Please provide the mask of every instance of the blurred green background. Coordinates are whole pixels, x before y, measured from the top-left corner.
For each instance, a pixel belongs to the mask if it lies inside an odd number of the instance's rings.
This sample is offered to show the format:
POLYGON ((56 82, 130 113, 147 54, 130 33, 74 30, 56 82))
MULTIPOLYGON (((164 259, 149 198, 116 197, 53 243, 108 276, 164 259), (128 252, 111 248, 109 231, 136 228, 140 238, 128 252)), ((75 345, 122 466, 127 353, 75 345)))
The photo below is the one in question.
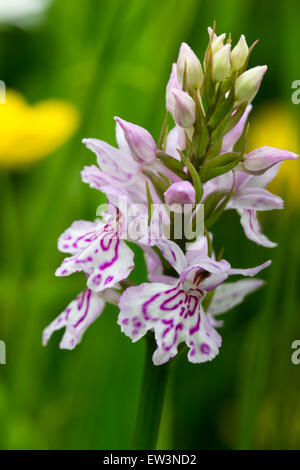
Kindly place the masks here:
MULTIPOLYGON (((0 77, 8 87, 19 91, 31 103, 50 98, 68 101, 79 111, 80 123, 72 138, 53 152, 34 163, 11 165, 7 162, 0 172, 1 215, 0 338, 7 343, 7 364, 0 367, 0 449, 130 449, 142 372, 144 347, 143 340, 133 345, 121 332, 116 322, 117 310, 110 307, 87 331, 80 345, 72 352, 57 349, 61 333, 57 333, 46 349, 41 346, 41 331, 84 287, 84 277, 79 274, 63 279, 54 277, 54 272, 63 257, 57 250, 56 241, 60 233, 76 219, 93 219, 101 196, 80 181, 80 170, 84 165, 94 163, 93 155, 81 143, 82 137, 97 137, 114 144, 114 115, 146 127, 157 139, 164 114, 164 94, 172 62, 176 61, 180 43, 184 40, 202 57, 208 41, 207 27, 217 20, 217 33, 231 32, 235 43, 243 32, 249 43, 261 39, 251 58, 250 66, 267 64, 269 68, 255 102, 258 111, 251 114, 250 123, 259 119, 263 144, 275 145, 281 131, 285 147, 299 152, 300 106, 291 105, 291 83, 300 78, 299 41, 300 2, 275 2, 268 0, 97 0, 55 0, 38 23, 26 25, 0 25, 0 77), (269 114, 276 121, 264 130, 265 120, 258 113, 275 106, 269 114), (287 124, 286 115, 293 120, 294 127, 287 124)), ((263 214, 261 218, 266 234, 279 245, 272 250, 257 246, 244 237, 237 215, 230 210, 215 228, 216 247, 225 246, 225 257, 234 267, 254 266, 271 257, 274 263, 264 274, 267 285, 226 316, 221 353, 213 362, 196 366, 181 357, 173 371, 167 392, 158 447, 169 449, 249 449, 258 448, 279 449, 300 448, 300 367, 291 363, 291 343, 300 337, 299 307, 300 213, 299 197, 300 193, 299 166, 297 162, 286 171, 276 189, 286 200, 286 211, 263 214)), ((137 253, 136 279, 146 280, 141 253, 137 253)), ((6 135, 0 127, 0 141, 5 141, 6 135)), ((3 115, 5 106, 0 106, 3 115)))

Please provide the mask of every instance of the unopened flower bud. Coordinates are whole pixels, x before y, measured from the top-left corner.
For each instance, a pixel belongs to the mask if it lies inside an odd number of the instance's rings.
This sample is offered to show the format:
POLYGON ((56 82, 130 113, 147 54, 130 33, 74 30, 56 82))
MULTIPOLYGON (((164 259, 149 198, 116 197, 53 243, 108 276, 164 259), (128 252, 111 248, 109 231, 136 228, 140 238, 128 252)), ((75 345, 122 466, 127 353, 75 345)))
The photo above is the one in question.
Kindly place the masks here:
POLYGON ((244 157, 245 159, 243 165, 247 171, 257 173, 266 171, 274 165, 281 162, 285 160, 293 160, 298 158, 298 155, 292 152, 271 147, 265 146, 254 150, 244 157))
POLYGON ((230 72, 230 51, 231 47, 230 44, 227 44, 224 46, 218 51, 213 55, 212 72, 212 77, 214 81, 222 81, 229 76, 230 72))
POLYGON ((211 48, 212 52, 213 55, 220 50, 223 46, 226 35, 224 32, 223 34, 222 34, 214 39, 211 44, 211 48))
POLYGON ((196 114, 196 110, 195 103, 188 93, 181 90, 174 89, 170 92, 172 92, 176 102, 173 117, 178 126, 185 128, 189 128, 194 125, 196 114))
POLYGON ((172 92, 170 91, 173 89, 180 89, 180 86, 177 77, 177 67, 176 63, 173 63, 172 68, 171 74, 166 88, 166 107, 169 112, 173 115, 174 115, 176 102, 175 98, 172 92))
POLYGON ((164 194, 166 203, 172 211, 177 212, 187 212, 191 211, 195 203, 195 190, 191 183, 187 181, 180 181, 175 183, 174 183, 166 190, 164 194))
POLYGON ((241 69, 244 65, 248 56, 249 50, 244 34, 243 36, 242 34, 238 42, 231 52, 231 67, 233 71, 237 71, 241 69))
POLYGON ((186 85, 188 90, 200 89, 203 81, 203 73, 201 64, 198 58, 191 48, 185 43, 182 43, 181 45, 177 62, 177 75, 178 81, 181 87, 183 86, 184 74, 186 74, 186 85))
POLYGON ((259 88, 262 79, 267 69, 267 66, 257 66, 248 70, 239 76, 236 81, 235 86, 235 97, 236 101, 241 102, 250 102, 255 96, 259 88))
POLYGON ((212 28, 209 27, 208 29, 208 33, 211 41, 211 46, 212 54, 214 54, 218 51, 223 47, 224 40, 226 36, 225 32, 218 36, 214 33, 214 35, 213 32, 212 28), (212 33, 213 34, 213 38, 212 35, 212 33))
POLYGON ((133 158, 139 163, 146 165, 150 164, 156 160, 156 146, 155 142, 150 133, 143 128, 137 125, 128 122, 116 116, 115 119, 122 129, 126 140, 133 158))

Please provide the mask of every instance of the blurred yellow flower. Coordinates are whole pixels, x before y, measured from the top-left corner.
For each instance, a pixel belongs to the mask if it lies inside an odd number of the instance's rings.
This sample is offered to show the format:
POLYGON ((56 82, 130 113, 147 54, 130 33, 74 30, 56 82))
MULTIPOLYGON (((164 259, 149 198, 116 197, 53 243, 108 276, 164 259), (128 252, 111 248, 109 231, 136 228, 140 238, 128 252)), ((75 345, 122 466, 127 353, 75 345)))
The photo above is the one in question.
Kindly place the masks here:
POLYGON ((0 104, 0 166, 8 168, 15 167, 21 167, 28 163, 38 160, 48 155, 65 142, 73 134, 77 127, 79 119, 78 113, 75 107, 67 102, 51 99, 41 101, 33 105, 28 104, 23 96, 17 92, 12 90, 7 90, 6 95, 6 104, 0 104))
MULTIPOLYGON (((262 108, 255 112, 254 116, 250 117, 250 124, 248 145, 249 151, 262 146, 270 146, 287 150, 299 153, 300 147, 298 120, 293 111, 289 106, 283 103, 271 103, 264 104, 262 108)), ((289 203, 298 204, 300 193, 300 160, 286 161, 282 163, 280 170, 277 176, 268 187, 269 191, 288 197, 289 203)))

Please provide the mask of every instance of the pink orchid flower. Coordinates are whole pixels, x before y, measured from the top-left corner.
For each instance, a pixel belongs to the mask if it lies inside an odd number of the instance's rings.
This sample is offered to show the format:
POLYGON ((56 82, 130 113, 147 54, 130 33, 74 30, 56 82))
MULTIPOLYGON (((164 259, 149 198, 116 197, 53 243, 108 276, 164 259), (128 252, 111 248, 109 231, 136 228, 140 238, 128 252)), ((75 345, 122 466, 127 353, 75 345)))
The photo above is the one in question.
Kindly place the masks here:
MULTIPOLYGON (((189 348, 188 358, 190 362, 199 363, 211 360, 217 355, 221 344, 221 335, 214 329, 211 319, 211 315, 204 312, 202 305, 202 301, 208 291, 218 288, 231 274, 240 274, 246 276, 253 276, 269 265, 270 261, 254 268, 246 269, 232 269, 226 260, 217 261, 209 257, 206 243, 201 242, 199 246, 190 245, 185 255, 174 242, 165 240, 157 244, 165 258, 179 274, 179 278, 175 278, 172 285, 170 279, 163 276, 160 282, 144 283, 138 286, 128 288, 121 297, 119 304, 120 312, 118 320, 122 331, 135 342, 141 338, 150 330, 154 330, 157 348, 153 356, 153 361, 156 366, 165 363, 176 355, 180 343, 184 342, 189 348)), ((244 287, 245 294, 257 288, 259 284, 244 287)), ((245 297, 240 289, 240 297, 245 297)), ((232 303, 235 294, 230 297, 232 303)), ((152 267, 158 264, 154 261, 152 267)))

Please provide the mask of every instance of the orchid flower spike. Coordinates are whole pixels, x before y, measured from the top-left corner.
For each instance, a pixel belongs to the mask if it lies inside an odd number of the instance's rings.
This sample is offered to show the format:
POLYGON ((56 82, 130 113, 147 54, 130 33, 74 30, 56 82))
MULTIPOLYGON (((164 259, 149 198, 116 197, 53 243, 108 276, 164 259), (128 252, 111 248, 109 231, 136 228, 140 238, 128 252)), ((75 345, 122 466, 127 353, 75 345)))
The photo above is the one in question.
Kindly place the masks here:
POLYGON ((107 303, 120 307, 117 322, 122 332, 136 342, 148 333, 155 339, 154 364, 158 366, 167 362, 177 354, 180 345, 186 349, 188 360, 194 364, 213 360, 220 351, 222 339, 217 329, 223 324, 216 316, 240 304, 247 295, 264 285, 264 281, 252 277, 271 264, 271 260, 252 268, 233 269, 228 261, 214 255, 214 225, 217 220, 221 231, 224 210, 237 210, 246 238, 269 249, 277 245, 262 232, 257 215, 260 211, 283 210, 283 199, 265 189, 276 176, 282 161, 297 159, 296 153, 267 146, 247 152, 247 131, 252 103, 268 66, 257 66, 246 70, 249 57, 253 47, 248 47, 244 34, 232 49, 230 37, 225 34, 217 35, 214 28, 208 28, 209 42, 202 61, 186 43, 181 44, 177 61, 173 65, 165 93, 167 113, 156 141, 148 130, 115 116, 117 147, 95 138, 84 138, 83 143, 96 156, 96 164, 84 167, 81 173, 82 180, 107 197, 106 209, 94 209, 98 218, 94 221, 76 220, 58 239, 58 250, 68 254, 56 271, 56 276, 67 276, 73 273, 83 272, 83 290, 44 331, 42 344, 47 344, 54 331, 64 328, 60 348, 73 349, 81 340, 88 326, 101 316, 107 303), (145 280, 135 275, 136 283, 128 278, 135 268, 134 246, 144 253, 146 264, 145 280), (226 281, 233 275, 242 275, 244 279, 233 282, 226 281), (178 239, 176 222, 179 218, 182 230, 178 239), (192 227, 193 239, 186 236, 192 227), (198 226, 198 214, 203 215, 198 226))

